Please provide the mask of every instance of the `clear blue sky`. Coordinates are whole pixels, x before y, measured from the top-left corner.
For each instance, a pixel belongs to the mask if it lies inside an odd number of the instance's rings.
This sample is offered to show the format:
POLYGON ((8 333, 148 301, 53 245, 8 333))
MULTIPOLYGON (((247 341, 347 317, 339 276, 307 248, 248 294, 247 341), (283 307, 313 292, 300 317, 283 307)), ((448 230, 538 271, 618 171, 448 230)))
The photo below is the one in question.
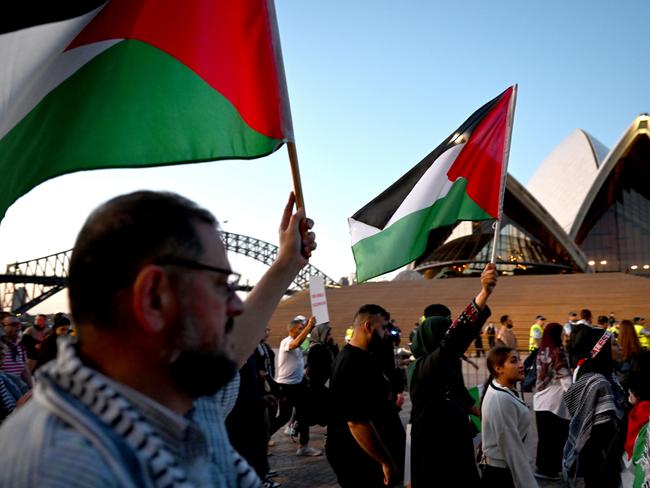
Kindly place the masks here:
MULTIPOLYGON (((380 0, 313 2, 276 0, 276 6, 308 214, 316 221, 319 246, 312 263, 336 279, 354 271, 345 219, 383 190, 434 148, 480 106, 514 83, 519 85, 509 170, 524 185, 545 156, 573 130, 581 127, 611 149, 638 113, 650 111, 649 68, 647 37, 650 2, 643 0, 612 2, 563 1, 529 2, 466 1, 456 6, 453 2, 380 0)), ((90 210, 111 196, 141 188, 173 190, 192 198, 213 211, 228 230, 276 242, 277 222, 291 183, 285 148, 263 160, 222 162, 142 170, 106 170, 66 176, 45 183, 15 203, 0 226, 0 265, 71 248, 78 230, 90 210)), ((261 267, 233 257, 233 264, 254 279, 261 267)), ((40 308, 50 313, 62 307, 46 303, 40 308)))

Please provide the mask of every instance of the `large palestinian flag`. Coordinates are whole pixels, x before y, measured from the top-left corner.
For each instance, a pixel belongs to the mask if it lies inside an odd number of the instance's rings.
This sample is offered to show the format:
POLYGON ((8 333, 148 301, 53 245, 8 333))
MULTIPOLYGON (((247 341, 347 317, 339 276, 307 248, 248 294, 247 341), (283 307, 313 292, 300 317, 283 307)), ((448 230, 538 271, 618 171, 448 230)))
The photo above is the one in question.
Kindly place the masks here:
POLYGON ((113 0, 106 2, 52 2, 41 5, 33 4, 14 17, 0 20, 0 174, 0 220, 14 200, 48 178, 71 172, 96 168, 139 167, 234 158, 257 158, 271 153, 293 137, 274 9, 272 0, 113 0))
POLYGON ((357 268, 357 280, 361 282, 396 269, 421 257, 425 251, 431 230, 463 220, 476 221, 498 218, 504 166, 504 148, 509 135, 514 87, 510 88, 479 109, 439 146, 389 188, 349 218, 352 248, 357 268))

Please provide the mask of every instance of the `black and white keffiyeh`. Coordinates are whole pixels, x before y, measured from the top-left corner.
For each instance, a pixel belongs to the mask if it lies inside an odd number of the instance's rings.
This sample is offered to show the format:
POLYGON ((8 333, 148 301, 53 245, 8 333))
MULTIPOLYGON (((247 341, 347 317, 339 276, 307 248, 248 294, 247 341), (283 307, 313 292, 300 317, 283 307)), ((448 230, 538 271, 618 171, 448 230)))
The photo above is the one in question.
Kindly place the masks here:
POLYGON ((590 437, 594 426, 616 419, 620 420, 625 416, 624 395, 623 391, 613 377, 611 382, 604 375, 597 373, 585 373, 568 389, 564 396, 567 407, 572 417, 570 422, 568 437, 564 448, 563 469, 567 482, 572 486, 578 471, 578 455, 590 437))
MULTIPOLYGON (((45 364, 37 373, 37 381, 34 395, 41 402, 47 405, 58 416, 78 430, 104 455, 120 486, 152 486, 158 488, 190 488, 192 484, 175 457, 166 446, 159 434, 133 404, 113 386, 112 380, 83 364, 77 355, 72 338, 64 337, 58 339, 58 351, 56 359, 45 364), (140 470, 135 464, 145 464, 140 470), (99 421, 103 426, 97 427, 99 421)), ((262 484, 255 472, 234 448, 226 440, 219 443, 218 454, 226 463, 223 469, 233 468, 226 476, 228 485, 240 488, 261 488, 262 484)), ((224 422, 216 410, 222 411, 236 400, 239 384, 238 374, 214 397, 195 402, 195 407, 201 404, 201 411, 212 402, 217 402, 220 408, 210 410, 211 420, 204 427, 208 432, 202 431, 211 440, 226 434, 224 425, 223 433, 216 427, 224 422)))
POLYGON ((173 456, 165 446, 161 438, 131 404, 110 385, 106 377, 82 364, 70 340, 59 340, 57 358, 42 367, 37 376, 39 385, 52 383, 77 399, 107 426, 122 438, 131 449, 138 453, 140 458, 145 460, 153 477, 153 485, 157 488, 190 488, 191 484, 173 456))

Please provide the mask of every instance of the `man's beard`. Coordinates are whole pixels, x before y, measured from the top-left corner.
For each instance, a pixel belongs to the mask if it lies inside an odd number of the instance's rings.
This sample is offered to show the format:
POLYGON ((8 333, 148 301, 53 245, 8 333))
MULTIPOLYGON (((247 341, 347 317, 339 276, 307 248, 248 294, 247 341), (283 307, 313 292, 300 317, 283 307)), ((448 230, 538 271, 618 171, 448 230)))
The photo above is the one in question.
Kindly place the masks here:
POLYGON ((370 340, 368 344, 368 351, 372 353, 381 350, 382 346, 383 343, 382 338, 378 332, 374 330, 373 331, 370 340))
MULTIPOLYGON (((194 398, 214 395, 231 380, 237 371, 237 365, 227 354, 221 351, 207 350, 186 345, 184 335, 193 333, 187 329, 193 327, 190 319, 181 324, 182 329, 177 338, 177 352, 169 365, 169 371, 176 384, 189 395, 194 398)), ((232 329, 234 321, 229 317, 225 329, 228 333, 232 329)))
POLYGON ((513 327, 513 324, 507 324, 507 328, 510 329, 514 328, 513 327))

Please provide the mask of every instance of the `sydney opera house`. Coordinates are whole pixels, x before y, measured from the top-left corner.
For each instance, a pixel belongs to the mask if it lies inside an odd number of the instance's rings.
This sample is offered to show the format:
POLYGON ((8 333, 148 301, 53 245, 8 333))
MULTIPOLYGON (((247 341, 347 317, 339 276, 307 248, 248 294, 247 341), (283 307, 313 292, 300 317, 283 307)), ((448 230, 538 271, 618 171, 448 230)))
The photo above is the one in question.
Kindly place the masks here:
MULTIPOLYGON (((577 129, 556 147, 539 166, 526 187, 508 174, 504 201, 504 216, 497 246, 497 267, 505 274, 548 274, 592 272, 622 272, 650 276, 650 116, 642 114, 635 119, 614 147, 609 149, 585 131, 577 129)), ((431 235, 428 245, 431 251, 413 267, 428 278, 478 274, 490 257, 494 233, 491 222, 461 222, 455 226, 439 229, 431 235)))

